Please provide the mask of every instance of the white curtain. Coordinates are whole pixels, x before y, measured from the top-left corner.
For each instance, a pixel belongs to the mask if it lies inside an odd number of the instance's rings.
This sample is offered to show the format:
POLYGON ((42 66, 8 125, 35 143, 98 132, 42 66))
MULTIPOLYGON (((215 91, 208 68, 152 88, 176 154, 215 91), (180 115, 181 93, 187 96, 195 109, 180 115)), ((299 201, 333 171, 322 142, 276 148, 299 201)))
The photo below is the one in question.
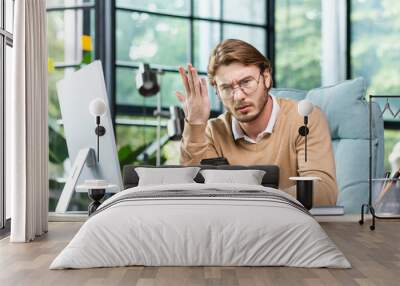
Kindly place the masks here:
POLYGON ((335 84, 346 79, 346 0, 326 0, 321 2, 321 23, 322 51, 321 67, 322 71, 322 85, 325 86, 335 84))
POLYGON ((48 133, 47 113, 48 100, 47 89, 47 73, 46 0, 16 0, 15 5, 13 60, 14 64, 12 79, 12 90, 11 97, 7 99, 8 105, 6 112, 6 147, 7 151, 6 159, 8 170, 7 174, 8 186, 11 192, 11 231, 10 242, 25 242, 30 241, 46 232, 48 228, 48 133))

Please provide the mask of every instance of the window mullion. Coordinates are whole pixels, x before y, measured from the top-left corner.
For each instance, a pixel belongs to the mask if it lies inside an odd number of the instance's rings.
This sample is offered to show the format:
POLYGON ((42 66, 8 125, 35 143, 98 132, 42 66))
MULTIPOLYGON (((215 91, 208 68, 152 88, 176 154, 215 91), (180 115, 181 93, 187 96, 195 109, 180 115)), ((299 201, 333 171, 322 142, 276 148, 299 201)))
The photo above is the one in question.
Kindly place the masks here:
POLYGON ((190 0, 190 17, 189 22, 190 20, 189 33, 189 42, 190 40, 189 49, 189 62, 192 63, 193 63, 194 59, 194 17, 194 0, 190 0))

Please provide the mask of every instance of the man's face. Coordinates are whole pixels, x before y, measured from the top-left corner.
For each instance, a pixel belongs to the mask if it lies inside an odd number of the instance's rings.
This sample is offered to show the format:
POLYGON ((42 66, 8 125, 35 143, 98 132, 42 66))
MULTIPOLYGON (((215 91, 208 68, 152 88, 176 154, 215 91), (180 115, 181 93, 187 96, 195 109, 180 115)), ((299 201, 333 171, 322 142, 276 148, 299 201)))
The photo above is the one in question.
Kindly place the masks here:
POLYGON ((269 88, 271 84, 269 72, 260 73, 260 69, 254 65, 248 66, 238 63, 233 63, 231 64, 219 67, 214 77, 218 94, 226 109, 240 122, 250 122, 256 119, 261 113, 267 101, 267 87, 269 88), (245 89, 248 85, 253 88, 245 89), (227 93, 232 95, 227 97, 227 93), (247 91, 251 89, 251 93, 247 91), (233 91, 230 94, 229 91, 233 91))

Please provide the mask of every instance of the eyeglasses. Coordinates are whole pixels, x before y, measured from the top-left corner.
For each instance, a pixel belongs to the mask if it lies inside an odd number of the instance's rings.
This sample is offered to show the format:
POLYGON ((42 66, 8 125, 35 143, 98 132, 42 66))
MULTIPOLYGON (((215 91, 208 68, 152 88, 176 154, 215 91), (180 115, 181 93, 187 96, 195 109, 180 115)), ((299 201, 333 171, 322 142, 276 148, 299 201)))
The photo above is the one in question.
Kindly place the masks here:
POLYGON ((216 88, 217 92, 220 96, 221 98, 225 99, 229 99, 233 97, 235 91, 238 86, 239 87, 241 91, 247 95, 249 95, 253 93, 257 90, 260 79, 260 78, 262 74, 260 74, 257 80, 253 77, 249 76, 237 82, 237 86, 233 84, 229 85, 227 84, 223 84, 220 86, 216 88))

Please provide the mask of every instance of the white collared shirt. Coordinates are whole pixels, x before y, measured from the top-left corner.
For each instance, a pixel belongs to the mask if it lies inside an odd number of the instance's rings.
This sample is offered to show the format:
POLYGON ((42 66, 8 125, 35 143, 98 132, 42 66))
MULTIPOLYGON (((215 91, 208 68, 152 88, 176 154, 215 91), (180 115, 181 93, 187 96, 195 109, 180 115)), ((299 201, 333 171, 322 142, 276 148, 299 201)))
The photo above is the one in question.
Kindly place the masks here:
POLYGON ((238 140, 239 139, 244 138, 244 140, 250 143, 256 143, 267 133, 271 134, 274 126, 275 125, 280 108, 278 103, 276 99, 273 95, 269 94, 269 95, 272 99, 272 110, 270 118, 266 127, 262 132, 257 135, 256 140, 254 140, 249 137, 244 133, 237 120, 237 119, 232 116, 232 131, 234 139, 234 140, 238 140))

